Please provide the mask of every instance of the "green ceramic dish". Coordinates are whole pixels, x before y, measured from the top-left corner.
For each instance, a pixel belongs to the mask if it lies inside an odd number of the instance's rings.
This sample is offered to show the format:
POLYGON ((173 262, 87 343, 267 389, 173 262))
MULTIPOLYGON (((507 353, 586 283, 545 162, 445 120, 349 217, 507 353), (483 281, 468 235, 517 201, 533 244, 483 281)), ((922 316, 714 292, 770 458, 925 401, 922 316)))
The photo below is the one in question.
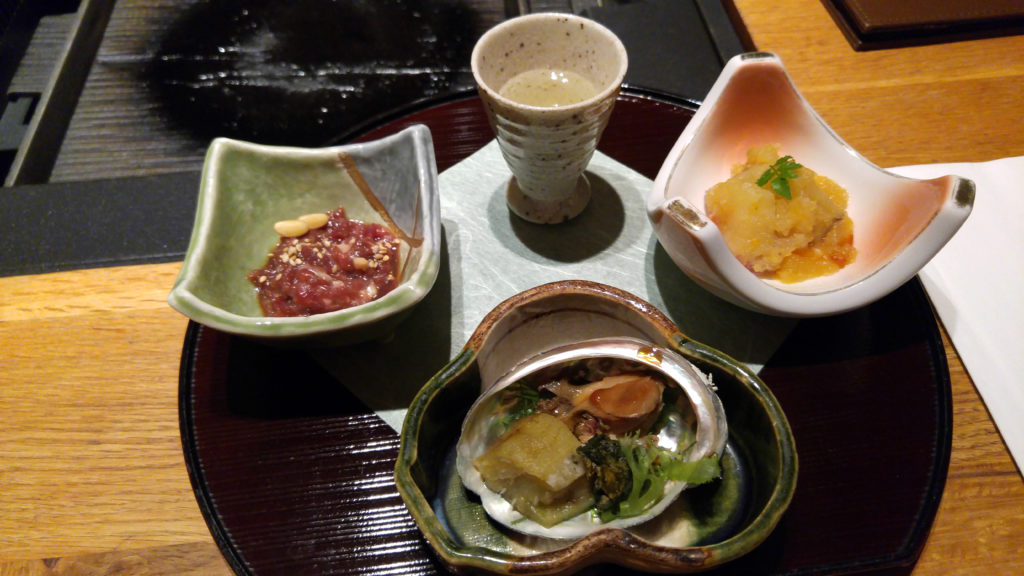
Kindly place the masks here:
POLYGON ((630 294, 608 286, 585 281, 564 281, 538 287, 509 298, 486 316, 461 353, 424 386, 411 405, 404 424, 395 475, 398 489, 420 529, 441 560, 455 572, 482 571, 504 574, 568 574, 595 563, 610 563, 648 571, 681 573, 705 571, 745 555, 768 537, 790 503, 796 485, 797 457, 790 427, 774 396, 747 367, 682 335, 670 320, 651 305, 630 294), (718 482, 686 491, 668 525, 662 516, 636 528, 600 530, 574 542, 522 536, 490 522, 479 502, 464 489, 454 469, 453 447, 460 433, 463 417, 479 393, 519 360, 558 344, 603 336, 631 336, 672 348, 710 376, 725 407, 730 436, 723 459, 723 478, 718 482))
POLYGON ((440 247, 440 214, 436 166, 430 131, 420 124, 378 141, 320 149, 268 146, 221 138, 214 140, 206 155, 193 232, 182 268, 168 299, 170 305, 196 322, 230 333, 293 344, 345 344, 385 336, 430 290, 438 274, 440 247), (343 205, 349 218, 389 224, 406 240, 400 286, 377 300, 348 309, 305 317, 271 318, 262 316, 254 288, 245 277, 249 271, 261 267, 278 239, 273 223, 308 213, 329 211, 343 205))

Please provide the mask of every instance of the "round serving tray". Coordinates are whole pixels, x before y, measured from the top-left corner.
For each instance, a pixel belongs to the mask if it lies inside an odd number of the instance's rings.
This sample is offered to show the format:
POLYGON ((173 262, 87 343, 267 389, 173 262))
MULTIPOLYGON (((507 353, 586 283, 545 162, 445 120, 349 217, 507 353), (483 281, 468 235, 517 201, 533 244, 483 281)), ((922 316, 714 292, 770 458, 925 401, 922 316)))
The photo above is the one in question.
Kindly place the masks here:
MULTIPOLYGON (((273 348, 190 322, 185 338, 180 373, 180 424, 186 464, 199 505, 215 539, 233 569, 242 575, 299 574, 447 574, 421 535, 398 494, 393 477, 399 435, 305 351, 273 348)), ((791 424, 801 462, 797 488, 786 516, 766 542, 750 554, 721 570, 741 574, 818 574, 860 572, 908 573, 920 554, 940 500, 948 468, 952 423, 951 392, 944 348, 933 313, 920 282, 916 278, 887 297, 867 307, 833 317, 802 320, 759 374, 780 402, 791 424)), ((620 96, 599 150, 651 179, 696 108, 693 103, 628 89, 620 96)), ((341 139, 376 139, 418 122, 432 131, 439 172, 454 165, 493 139, 480 100, 470 93, 424 103, 374 122, 341 139)), ((423 384, 446 362, 430 345, 402 360, 423 384)), ((347 350, 346 354, 372 356, 371 343, 347 350)), ((596 567, 592 573, 622 574, 623 569, 596 567)))

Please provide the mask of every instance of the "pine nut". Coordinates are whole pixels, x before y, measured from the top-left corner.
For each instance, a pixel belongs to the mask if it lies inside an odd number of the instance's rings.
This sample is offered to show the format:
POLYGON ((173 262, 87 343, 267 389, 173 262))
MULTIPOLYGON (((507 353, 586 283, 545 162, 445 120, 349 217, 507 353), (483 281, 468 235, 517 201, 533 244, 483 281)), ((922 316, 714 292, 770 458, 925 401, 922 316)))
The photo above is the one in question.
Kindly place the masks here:
POLYGON ((301 236, 310 230, 308 224, 300 220, 285 220, 274 223, 274 230, 281 236, 291 238, 301 236))
POLYGON ((299 217, 299 220, 307 224, 310 229, 316 229, 322 227, 327 223, 329 218, 326 213, 313 213, 311 214, 306 214, 299 217))

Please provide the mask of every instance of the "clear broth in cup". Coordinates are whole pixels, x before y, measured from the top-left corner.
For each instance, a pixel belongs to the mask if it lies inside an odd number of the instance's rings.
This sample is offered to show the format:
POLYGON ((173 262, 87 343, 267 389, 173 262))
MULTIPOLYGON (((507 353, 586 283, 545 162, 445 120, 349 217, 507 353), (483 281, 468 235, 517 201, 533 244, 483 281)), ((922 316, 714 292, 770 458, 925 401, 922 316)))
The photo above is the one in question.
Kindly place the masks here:
POLYGON ((519 73, 508 80, 499 90, 500 95, 524 105, 542 107, 558 107, 579 103, 596 96, 598 92, 593 83, 585 77, 573 71, 548 68, 535 68, 519 73))

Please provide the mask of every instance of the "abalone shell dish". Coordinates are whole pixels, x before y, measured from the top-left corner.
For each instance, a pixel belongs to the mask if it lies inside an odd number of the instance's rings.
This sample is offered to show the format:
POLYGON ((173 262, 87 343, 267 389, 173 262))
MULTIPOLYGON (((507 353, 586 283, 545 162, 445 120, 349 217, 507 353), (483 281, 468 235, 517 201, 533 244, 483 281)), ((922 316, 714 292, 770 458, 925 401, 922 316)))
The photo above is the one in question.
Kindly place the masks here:
POLYGON ((622 290, 590 281, 568 280, 537 286, 509 298, 486 315, 461 352, 424 385, 413 401, 405 418, 395 473, 398 490, 424 536, 444 564, 457 572, 480 571, 502 574, 569 574, 596 563, 608 563, 654 572, 694 573, 704 571, 741 557, 763 542, 781 519, 794 493, 797 477, 797 454, 789 424, 774 396, 748 367, 683 335, 670 320, 650 304, 622 290), (603 529, 573 541, 522 536, 501 528, 487 517, 478 499, 468 495, 455 470, 454 449, 464 415, 482 391, 522 359, 567 342, 614 336, 638 338, 673 350, 712 378, 730 425, 721 481, 686 491, 691 511, 678 530, 688 533, 684 546, 651 542, 645 535, 645 527, 603 529))

